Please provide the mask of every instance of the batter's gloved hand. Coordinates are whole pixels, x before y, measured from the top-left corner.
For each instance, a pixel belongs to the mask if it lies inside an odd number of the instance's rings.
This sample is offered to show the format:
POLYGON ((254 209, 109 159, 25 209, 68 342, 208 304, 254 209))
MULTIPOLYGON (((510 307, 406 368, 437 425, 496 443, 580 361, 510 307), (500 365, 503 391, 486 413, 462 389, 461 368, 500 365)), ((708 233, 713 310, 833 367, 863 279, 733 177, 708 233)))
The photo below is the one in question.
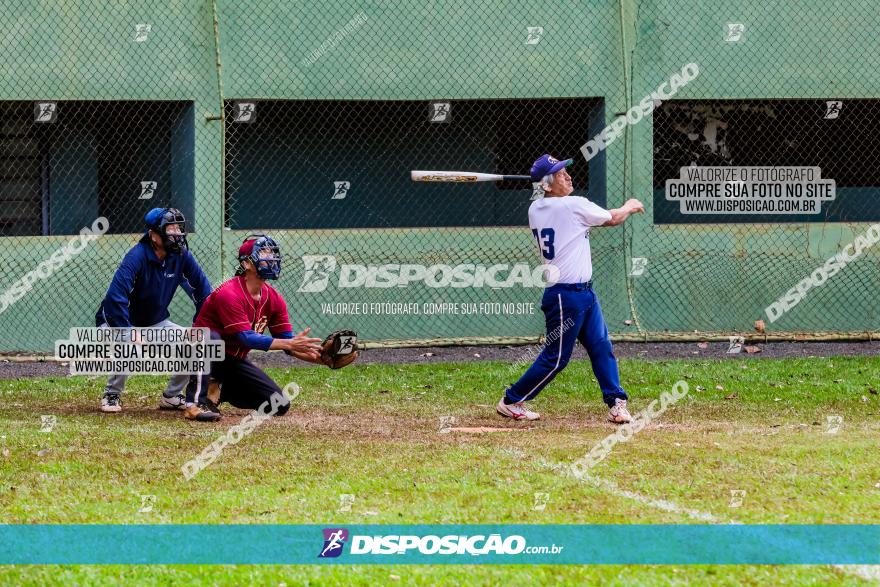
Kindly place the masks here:
POLYGON ((321 361, 332 369, 336 369, 344 367, 353 362, 359 355, 359 348, 357 342, 357 333, 352 330, 341 329, 333 332, 322 342, 321 361))

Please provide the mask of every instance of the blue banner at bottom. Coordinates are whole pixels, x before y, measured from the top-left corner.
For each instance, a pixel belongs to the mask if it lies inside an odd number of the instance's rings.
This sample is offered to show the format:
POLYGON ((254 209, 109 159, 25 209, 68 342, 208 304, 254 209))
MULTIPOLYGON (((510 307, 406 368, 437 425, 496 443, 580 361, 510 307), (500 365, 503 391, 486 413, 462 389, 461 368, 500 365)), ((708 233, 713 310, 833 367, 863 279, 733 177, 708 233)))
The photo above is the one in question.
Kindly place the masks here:
POLYGON ((880 565, 880 525, 483 525, 0 525, 0 564, 863 564, 880 565))

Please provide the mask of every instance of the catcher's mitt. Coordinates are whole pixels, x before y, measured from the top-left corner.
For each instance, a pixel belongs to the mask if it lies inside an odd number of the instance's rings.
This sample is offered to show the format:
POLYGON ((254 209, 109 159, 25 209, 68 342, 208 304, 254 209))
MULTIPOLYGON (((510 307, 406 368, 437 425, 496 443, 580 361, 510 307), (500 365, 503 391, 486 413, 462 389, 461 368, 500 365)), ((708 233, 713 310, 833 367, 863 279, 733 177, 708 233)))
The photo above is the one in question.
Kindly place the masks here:
POLYGON ((322 362, 331 368, 336 369, 344 367, 353 362, 359 356, 359 348, 357 344, 357 333, 352 330, 343 330, 333 331, 322 343, 321 358, 322 362))

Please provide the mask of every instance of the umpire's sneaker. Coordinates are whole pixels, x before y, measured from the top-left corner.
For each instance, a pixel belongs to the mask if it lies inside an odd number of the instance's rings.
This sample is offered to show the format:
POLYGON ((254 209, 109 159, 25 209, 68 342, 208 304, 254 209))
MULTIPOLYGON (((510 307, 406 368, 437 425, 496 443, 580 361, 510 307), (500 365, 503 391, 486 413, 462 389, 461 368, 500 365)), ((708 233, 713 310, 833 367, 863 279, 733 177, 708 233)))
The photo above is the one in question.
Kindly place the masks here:
POLYGON ((159 404, 159 409, 166 410, 184 410, 186 407, 186 402, 183 394, 178 394, 174 396, 168 396, 164 394, 161 397, 159 404))
POLYGON ((627 407, 627 401, 616 397, 614 406, 610 408, 608 415, 608 421, 619 424, 630 423, 632 419, 627 407))
POLYGON ((185 408, 184 415, 186 419, 201 421, 217 421, 223 416, 217 411, 213 411, 210 406, 204 403, 200 403, 197 405, 193 404, 189 405, 185 408))
POLYGON ((515 420, 527 420, 531 421, 540 419, 540 414, 529 409, 525 406, 524 402, 520 402, 508 405, 504 403, 504 396, 496 406, 497 413, 505 417, 512 418, 515 420))
POLYGON ((114 393, 106 393, 102 396, 100 408, 102 412, 111 413, 117 413, 122 411, 122 406, 120 396, 118 393, 114 393))

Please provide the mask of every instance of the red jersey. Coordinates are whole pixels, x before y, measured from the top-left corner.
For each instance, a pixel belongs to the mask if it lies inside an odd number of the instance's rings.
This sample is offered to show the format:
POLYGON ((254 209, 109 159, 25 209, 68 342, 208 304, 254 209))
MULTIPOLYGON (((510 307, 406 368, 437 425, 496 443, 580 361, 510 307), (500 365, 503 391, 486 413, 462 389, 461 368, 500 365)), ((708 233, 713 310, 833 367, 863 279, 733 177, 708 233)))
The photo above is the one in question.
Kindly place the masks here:
POLYGON ((248 292, 244 275, 240 275, 227 280, 211 293, 204 303, 194 323, 194 327, 206 327, 220 334, 225 342, 225 352, 237 358, 245 358, 250 350, 239 343, 237 334, 250 329, 262 335, 267 326, 273 336, 292 331, 285 301, 277 291, 267 284, 263 284, 257 301, 248 292))

